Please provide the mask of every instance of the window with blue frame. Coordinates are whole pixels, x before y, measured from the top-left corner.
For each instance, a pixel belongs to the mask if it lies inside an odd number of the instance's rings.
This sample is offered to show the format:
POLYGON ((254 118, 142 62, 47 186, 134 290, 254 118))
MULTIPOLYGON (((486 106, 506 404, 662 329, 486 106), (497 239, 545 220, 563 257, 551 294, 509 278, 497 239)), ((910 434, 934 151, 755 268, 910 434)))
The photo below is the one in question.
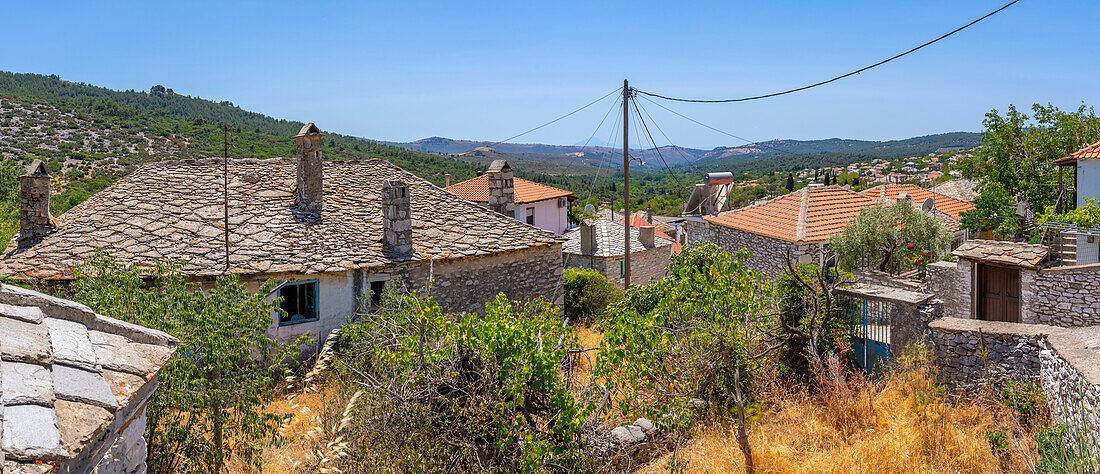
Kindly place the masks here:
POLYGON ((620 278, 625 278, 625 259, 619 261, 620 265, 620 278))
POLYGON ((280 325, 288 325, 319 320, 319 315, 317 302, 318 284, 316 280, 288 283, 280 287, 278 294, 282 299, 280 306, 286 314, 280 314, 280 325))

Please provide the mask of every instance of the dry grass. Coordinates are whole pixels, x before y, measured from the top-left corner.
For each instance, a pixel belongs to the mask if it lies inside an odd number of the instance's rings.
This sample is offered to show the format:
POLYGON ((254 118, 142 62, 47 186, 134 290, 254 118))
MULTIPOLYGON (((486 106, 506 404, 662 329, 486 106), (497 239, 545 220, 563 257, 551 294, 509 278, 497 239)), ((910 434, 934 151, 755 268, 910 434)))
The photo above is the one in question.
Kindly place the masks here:
MULTIPOLYGON (((264 460, 262 472, 276 474, 291 474, 313 472, 304 466, 311 458, 310 450, 314 448, 315 443, 305 435, 317 425, 315 415, 323 412, 338 399, 339 388, 332 384, 320 384, 315 391, 298 391, 292 402, 284 396, 278 397, 264 409, 268 412, 281 415, 286 414, 293 414, 293 418, 285 426, 282 432, 287 438, 287 442, 280 446, 270 446, 265 448, 262 456, 264 460)), ((237 465, 231 465, 229 471, 233 473, 247 473, 255 471, 237 465)))
MULTIPOLYGON (((852 383, 823 395, 813 395, 776 385, 762 391, 767 407, 750 426, 749 432, 756 472, 775 473, 837 473, 948 472, 971 473, 1033 471, 1034 447, 1030 437, 1006 409, 992 402, 966 402, 947 404, 936 393, 927 370, 911 369, 892 376, 880 384, 852 383), (985 433, 1000 429, 1008 433, 1008 452, 1000 457, 992 453, 985 433)), ((718 423, 702 429, 675 453, 678 464, 691 473, 744 472, 744 458, 736 442, 735 428, 718 423)), ((649 464, 642 472, 665 472, 670 465, 671 453, 649 464)))

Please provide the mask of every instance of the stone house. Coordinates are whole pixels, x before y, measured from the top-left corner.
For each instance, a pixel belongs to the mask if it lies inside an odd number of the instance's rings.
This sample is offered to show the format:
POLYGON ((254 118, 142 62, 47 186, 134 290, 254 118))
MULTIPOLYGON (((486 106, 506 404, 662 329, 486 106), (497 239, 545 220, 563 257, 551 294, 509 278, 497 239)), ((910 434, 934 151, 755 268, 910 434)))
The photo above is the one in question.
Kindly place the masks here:
MULTIPOLYGON (((562 251, 565 267, 589 268, 597 270, 615 284, 622 287, 625 281, 625 237, 626 231, 623 224, 604 219, 586 220, 578 227, 566 232, 562 251)), ((652 279, 664 278, 675 241, 664 237, 656 236, 654 226, 630 227, 630 261, 631 284, 648 284, 652 279)))
MULTIPOLYGON (((236 273, 254 289, 270 278, 279 284, 270 297, 281 296, 284 314, 274 314, 270 335, 286 342, 308 332, 318 341, 365 305, 374 305, 387 282, 399 278, 411 289, 421 288, 432 278, 430 293, 446 311, 477 311, 498 292, 517 299, 541 298, 560 305, 562 297, 562 236, 516 221, 504 208, 497 212, 462 199, 383 160, 321 161, 322 133, 312 124, 307 124, 296 138, 296 158, 251 159, 170 161, 146 164, 57 218, 48 218, 48 192, 23 193, 23 215, 37 216, 46 211, 47 218, 21 218, 20 230, 0 259, 0 275, 18 279, 60 281, 72 278, 72 267, 103 249, 122 264, 152 266, 155 262, 187 260, 182 272, 207 285, 225 273, 236 273)), ((38 172, 23 179, 48 183, 49 177, 38 172)))
POLYGON ((157 373, 176 349, 178 341, 167 334, 96 314, 86 306, 10 285, 3 285, 0 290, 0 423, 3 432, 0 471, 7 473, 144 473, 147 451, 144 436, 146 424, 146 404, 158 385, 157 373))
POLYGON ((449 191, 462 198, 494 209, 513 204, 512 209, 501 213, 511 213, 517 220, 559 234, 564 233, 568 226, 568 215, 569 203, 577 198, 572 192, 514 177, 512 169, 505 160, 496 160, 491 163, 488 172, 475 178, 444 187, 449 191))
POLYGON ((682 225, 687 246, 702 241, 710 241, 732 253, 746 248, 753 254, 744 262, 746 267, 763 273, 772 278, 784 273, 788 257, 795 263, 823 263, 827 255, 827 241, 832 235, 840 233, 866 207, 875 205, 878 201, 839 186, 812 185, 767 201, 742 208, 710 215, 686 216, 682 225))
MULTIPOLYGON (((1053 161, 1058 166, 1059 180, 1059 194, 1064 199, 1059 212, 1086 205, 1086 198, 1096 199, 1100 197, 1100 141, 1085 147, 1070 155, 1053 161), (1072 170, 1072 186, 1064 186, 1063 174, 1069 174, 1072 170)), ((1071 265, 1079 265, 1100 263, 1100 228, 1084 229, 1073 224, 1049 229, 1056 239, 1052 239, 1057 248, 1060 260, 1071 265)))

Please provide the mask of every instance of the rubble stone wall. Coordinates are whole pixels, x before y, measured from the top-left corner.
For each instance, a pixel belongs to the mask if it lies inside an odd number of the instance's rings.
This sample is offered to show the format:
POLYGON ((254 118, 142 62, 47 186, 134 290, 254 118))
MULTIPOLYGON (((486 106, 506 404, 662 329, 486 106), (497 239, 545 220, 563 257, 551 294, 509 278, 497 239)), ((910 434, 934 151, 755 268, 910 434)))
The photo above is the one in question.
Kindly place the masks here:
POLYGON ((967 260, 960 260, 956 262, 935 262, 927 266, 924 282, 924 290, 935 295, 943 302, 943 315, 947 317, 968 319, 972 317, 972 263, 967 260))
MULTIPOLYGON (((633 285, 644 285, 655 279, 662 279, 670 262, 672 244, 631 253, 631 281, 633 285)), ((608 257, 589 256, 564 253, 563 258, 565 267, 594 269, 604 275, 615 285, 621 289, 624 280, 620 275, 620 261, 624 259, 620 256, 608 257)))
POLYGON ((775 278, 784 273, 788 256, 797 263, 820 263, 820 245, 816 243, 797 244, 790 242, 707 222, 701 222, 688 219, 681 224, 685 231, 687 246, 702 241, 711 241, 723 249, 732 253, 742 249, 748 250, 753 254, 743 262, 747 268, 764 273, 770 278, 775 278))
POLYGON ((1024 302, 1022 313, 1031 317, 1022 320, 1026 322, 1066 327, 1100 326, 1100 290, 1100 264, 1086 265, 1048 268, 1035 272, 1022 272, 1021 277, 1030 276, 1032 281, 1021 281, 1021 291, 1024 302))

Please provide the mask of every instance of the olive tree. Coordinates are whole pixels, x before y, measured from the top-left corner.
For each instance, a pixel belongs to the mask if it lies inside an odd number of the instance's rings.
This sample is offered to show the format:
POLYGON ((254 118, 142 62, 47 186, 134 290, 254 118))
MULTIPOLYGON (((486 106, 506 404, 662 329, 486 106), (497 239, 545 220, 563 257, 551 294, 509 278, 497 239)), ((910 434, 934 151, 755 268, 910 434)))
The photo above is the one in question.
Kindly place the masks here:
POLYGON ((942 255, 951 242, 951 237, 940 222, 929 214, 916 209, 909 201, 901 201, 891 205, 877 205, 864 208, 856 219, 847 226, 842 233, 833 236, 829 241, 829 246, 836 256, 838 265, 844 270, 876 268, 884 272, 897 272, 904 268, 906 256, 903 251, 910 245, 917 249, 928 249, 936 256, 942 255))

